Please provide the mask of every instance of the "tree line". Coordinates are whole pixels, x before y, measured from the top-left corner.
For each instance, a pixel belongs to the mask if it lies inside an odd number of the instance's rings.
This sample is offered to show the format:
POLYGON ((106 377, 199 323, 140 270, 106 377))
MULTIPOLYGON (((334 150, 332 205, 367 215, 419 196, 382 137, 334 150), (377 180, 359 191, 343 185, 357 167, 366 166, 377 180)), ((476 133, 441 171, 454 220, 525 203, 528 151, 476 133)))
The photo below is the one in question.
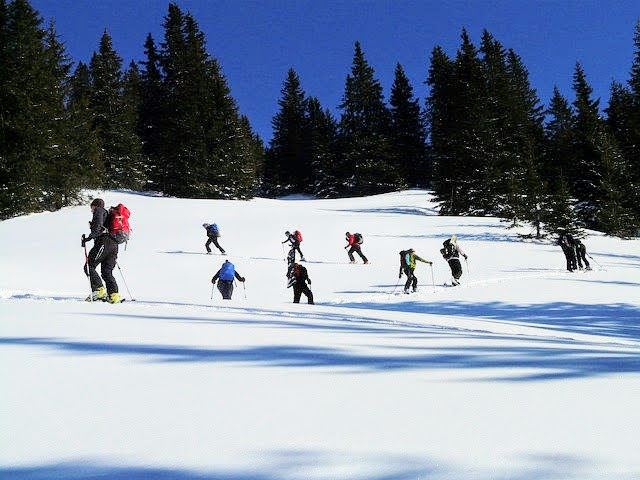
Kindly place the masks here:
POLYGON ((115 188, 158 191, 171 196, 205 198, 246 198, 301 193, 324 197, 367 195, 411 187, 432 188, 444 215, 496 215, 515 225, 526 223, 540 236, 543 231, 576 231, 585 226, 623 237, 635 234, 640 223, 640 21, 636 27, 630 77, 625 85, 614 81, 604 118, 580 63, 575 64, 571 102, 556 88, 547 108, 542 105, 521 58, 485 30, 477 47, 464 29, 456 55, 450 58, 440 46, 433 48, 425 80, 430 92, 421 105, 401 64, 397 64, 388 102, 384 99, 383 88, 358 41, 355 45, 351 71, 347 76, 337 118, 314 97, 306 95, 297 72, 289 69, 283 83, 277 111, 272 119, 273 135, 267 147, 252 129, 248 118, 240 113, 218 61, 207 52, 205 37, 192 15, 172 3, 167 9, 160 44, 149 33, 144 44, 144 59, 124 67, 105 30, 89 63, 73 66, 52 25, 46 26, 27 0, 0 0, 0 219, 77 203, 84 188, 115 188))

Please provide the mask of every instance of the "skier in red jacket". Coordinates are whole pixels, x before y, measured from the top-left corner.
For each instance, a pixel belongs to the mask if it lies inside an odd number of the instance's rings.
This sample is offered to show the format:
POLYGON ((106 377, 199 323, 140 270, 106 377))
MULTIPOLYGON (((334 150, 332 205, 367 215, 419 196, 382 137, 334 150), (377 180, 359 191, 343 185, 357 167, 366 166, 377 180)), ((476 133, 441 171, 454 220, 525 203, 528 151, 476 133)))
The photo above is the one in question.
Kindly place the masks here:
POLYGON ((366 265, 368 260, 361 250, 361 245, 363 242, 363 236, 359 233, 350 234, 350 232, 346 232, 345 237, 348 243, 348 245, 344 247, 346 249, 350 247, 348 254, 350 259, 350 263, 356 263, 353 253, 357 253, 361 258, 366 265))

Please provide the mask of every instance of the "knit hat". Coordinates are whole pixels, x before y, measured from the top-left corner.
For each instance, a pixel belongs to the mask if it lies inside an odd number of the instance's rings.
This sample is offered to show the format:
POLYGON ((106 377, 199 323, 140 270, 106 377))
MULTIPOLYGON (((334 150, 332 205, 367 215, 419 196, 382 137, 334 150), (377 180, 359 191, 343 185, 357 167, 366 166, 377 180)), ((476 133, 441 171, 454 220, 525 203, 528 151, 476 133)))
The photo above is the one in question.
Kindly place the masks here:
POLYGON ((104 200, 100 198, 94 198, 90 205, 92 207, 99 207, 104 208, 104 200))

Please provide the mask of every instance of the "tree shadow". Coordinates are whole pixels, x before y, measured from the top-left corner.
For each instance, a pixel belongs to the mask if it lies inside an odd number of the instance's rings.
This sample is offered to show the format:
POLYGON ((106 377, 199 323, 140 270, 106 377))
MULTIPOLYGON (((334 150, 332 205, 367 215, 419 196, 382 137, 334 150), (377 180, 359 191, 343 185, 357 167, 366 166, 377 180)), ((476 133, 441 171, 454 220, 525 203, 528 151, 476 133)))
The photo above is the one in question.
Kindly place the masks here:
POLYGON ((438 212, 436 208, 419 207, 411 206, 398 206, 396 207, 363 208, 357 209, 323 209, 326 211, 356 213, 365 213, 393 215, 405 215, 428 216, 437 216, 438 212))
MULTIPOLYGON (((516 235, 489 233, 476 234, 464 233, 456 234, 459 240, 464 241, 500 242, 521 243, 525 243, 521 238, 516 235)), ((386 238, 420 239, 438 239, 443 241, 447 239, 447 236, 440 234, 423 234, 421 235, 369 235, 372 236, 386 238)))

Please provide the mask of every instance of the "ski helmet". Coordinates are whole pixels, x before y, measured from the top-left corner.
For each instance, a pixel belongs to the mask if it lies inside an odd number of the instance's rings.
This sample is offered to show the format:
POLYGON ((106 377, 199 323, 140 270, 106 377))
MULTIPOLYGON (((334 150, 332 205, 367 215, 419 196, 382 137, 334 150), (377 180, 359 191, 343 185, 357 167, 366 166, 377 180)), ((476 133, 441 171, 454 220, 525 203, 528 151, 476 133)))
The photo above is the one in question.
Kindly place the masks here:
POLYGON ((93 207, 99 207, 104 208, 104 200, 100 198, 96 198, 91 202, 90 206, 93 207))
POLYGON ((209 226, 209 224, 207 223, 203 223, 203 225, 201 225, 205 228, 208 228, 209 226))
POLYGON ((290 236, 290 232, 289 231, 285 231, 285 235, 288 236, 290 236))

